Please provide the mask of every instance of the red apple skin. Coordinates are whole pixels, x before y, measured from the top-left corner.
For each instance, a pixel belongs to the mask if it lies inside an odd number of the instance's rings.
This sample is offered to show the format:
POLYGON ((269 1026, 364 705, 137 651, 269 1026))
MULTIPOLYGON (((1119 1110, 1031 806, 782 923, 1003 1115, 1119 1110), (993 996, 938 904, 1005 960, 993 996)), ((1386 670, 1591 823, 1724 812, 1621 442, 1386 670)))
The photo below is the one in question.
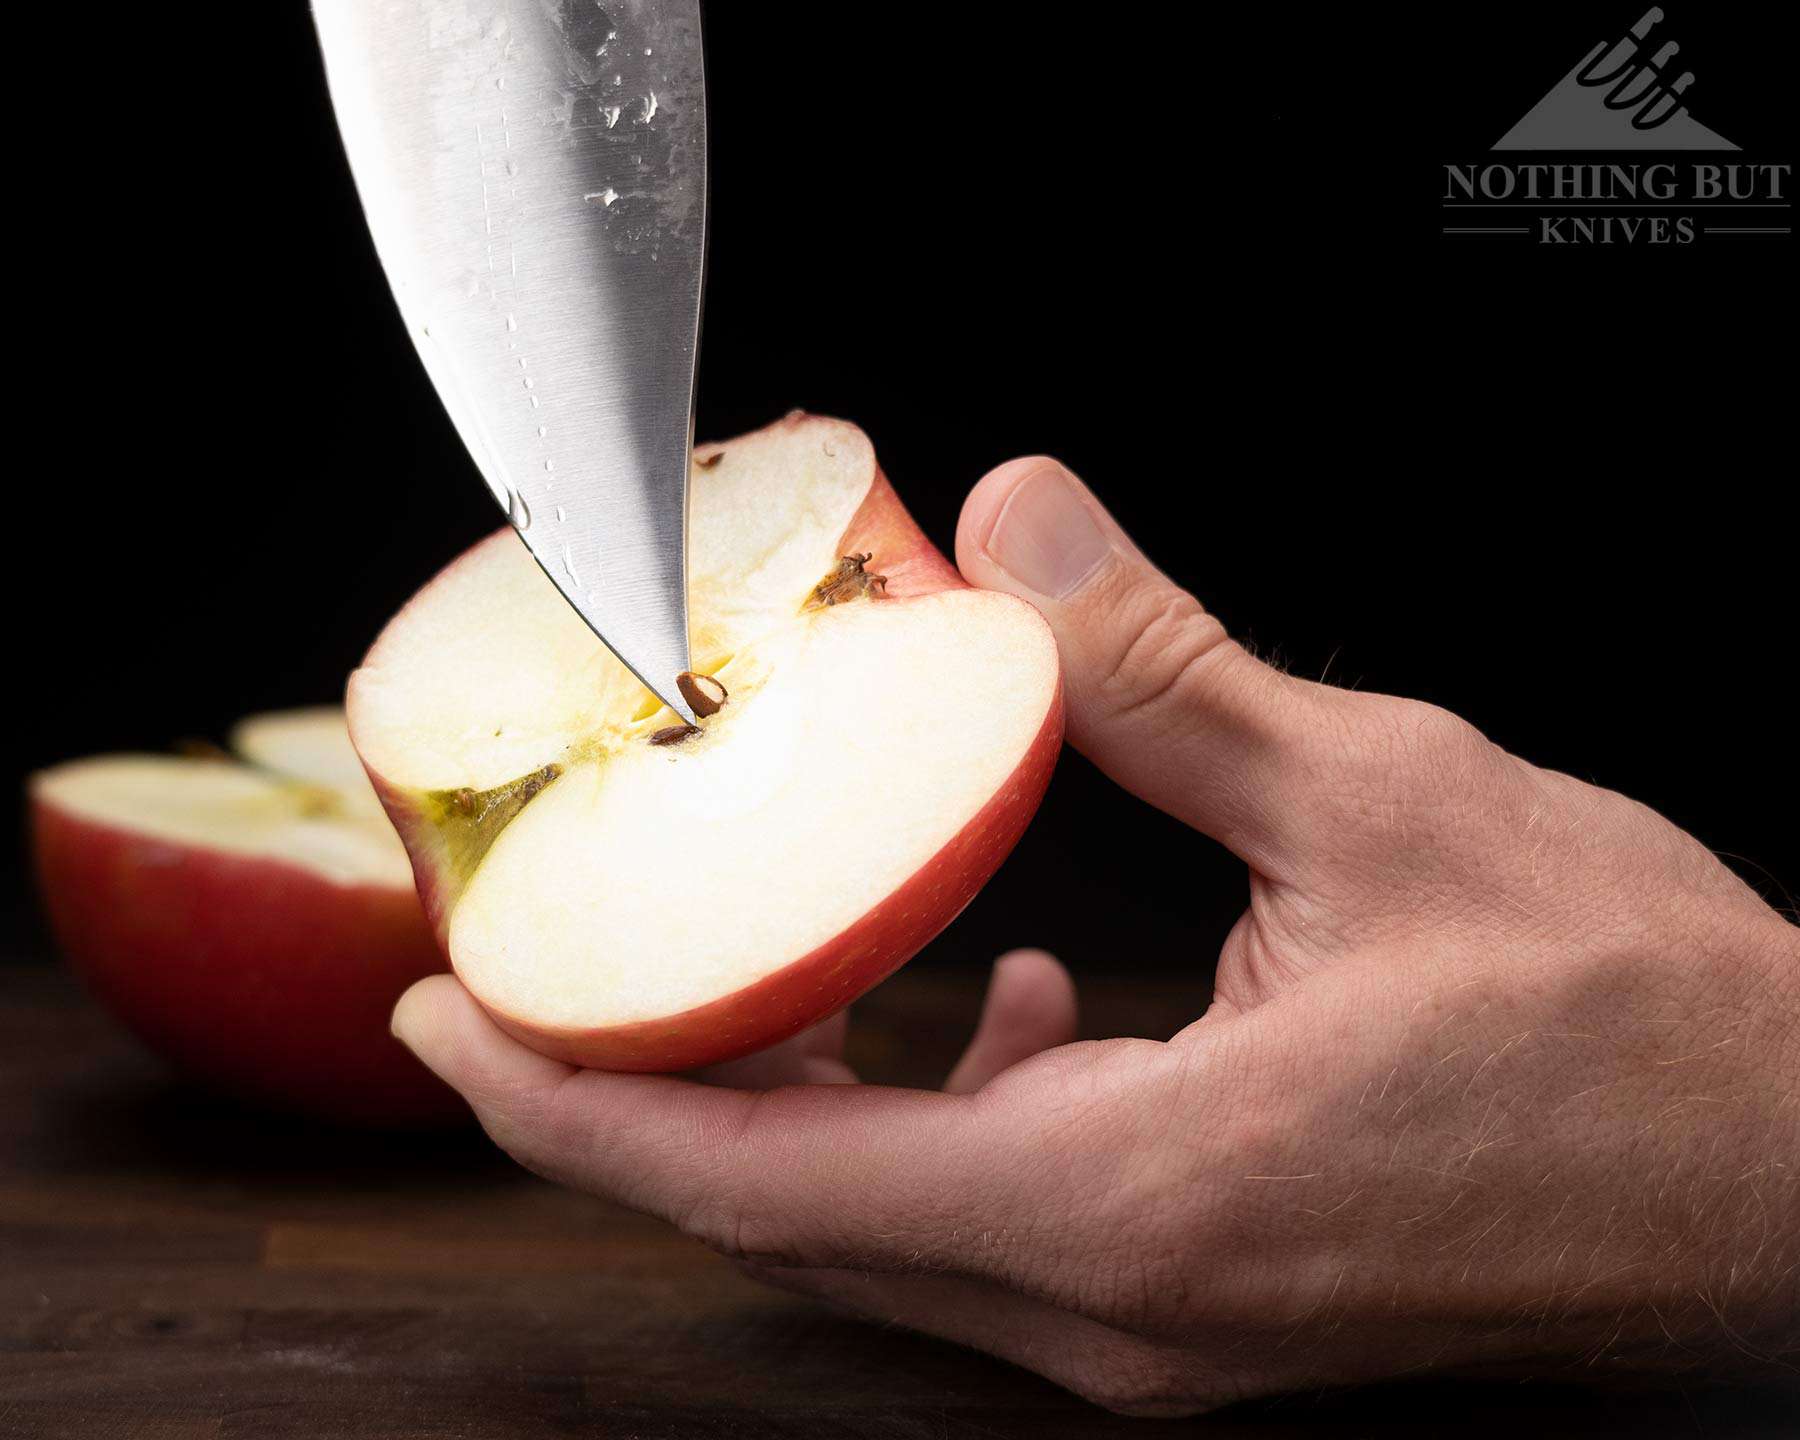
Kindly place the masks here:
POLYGON ((150 1047, 189 1073, 221 1088, 334 1122, 373 1126, 427 1126, 467 1118, 467 1107, 391 1036, 388 1019, 399 996, 413 981, 448 968, 412 891, 385 885, 343 886, 295 865, 170 842, 78 816, 33 796, 31 818, 37 877, 55 936, 69 962, 97 998, 150 1047))
MULTIPOLYGON (((826 1019, 900 967, 961 913, 1008 855, 1039 807, 1060 753, 1065 722, 1060 679, 1039 732, 1007 782, 965 826, 910 879, 832 940, 750 986, 690 1011, 648 1022, 581 1030, 543 1026, 497 1009, 478 993, 475 997, 502 1029, 540 1053, 583 1067, 617 1071, 673 1072, 719 1063, 768 1047, 826 1019)), ((878 463, 868 492, 837 545, 839 555, 869 553, 869 569, 886 577, 885 597, 868 603, 892 604, 946 590, 972 588, 914 521, 878 463)), ((370 770, 370 779, 409 852, 423 906, 447 954, 449 919, 464 881, 440 861, 437 834, 416 795, 370 770)), ((820 418, 796 410, 767 429, 819 425, 820 418)), ((695 448, 698 462, 750 437, 695 448)), ((504 529, 481 544, 517 544, 513 532, 504 529)), ((354 686, 348 701, 354 742, 356 706, 354 686)))

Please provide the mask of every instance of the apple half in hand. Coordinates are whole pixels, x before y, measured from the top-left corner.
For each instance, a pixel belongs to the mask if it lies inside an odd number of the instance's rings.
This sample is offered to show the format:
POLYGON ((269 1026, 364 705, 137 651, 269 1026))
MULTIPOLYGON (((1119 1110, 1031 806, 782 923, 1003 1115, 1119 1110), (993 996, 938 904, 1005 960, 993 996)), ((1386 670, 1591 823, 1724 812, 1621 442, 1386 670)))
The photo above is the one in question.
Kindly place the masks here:
POLYGON ((691 734, 603 647, 512 534, 501 531, 451 564, 391 622, 349 684, 351 736, 413 859, 421 895, 461 981, 507 1031, 539 1051, 580 1065, 619 1070, 681 1070, 760 1050, 829 1016, 912 957, 968 904, 1022 834, 1048 783, 1062 736, 1060 673, 1052 635, 1037 611, 1014 597, 971 589, 911 520, 856 427, 799 413, 745 438, 697 449, 690 496, 690 699, 713 711, 691 734))
POLYGON ((327 1118, 365 1124, 406 1124, 467 1115, 459 1098, 413 1058, 388 1031, 391 1008, 410 983, 445 966, 421 909, 406 859, 348 741, 342 710, 330 707, 254 717, 236 727, 232 745, 244 759, 114 754, 62 764, 31 778, 30 807, 38 881, 59 947, 96 996, 149 1045, 185 1070, 227 1089, 327 1118))

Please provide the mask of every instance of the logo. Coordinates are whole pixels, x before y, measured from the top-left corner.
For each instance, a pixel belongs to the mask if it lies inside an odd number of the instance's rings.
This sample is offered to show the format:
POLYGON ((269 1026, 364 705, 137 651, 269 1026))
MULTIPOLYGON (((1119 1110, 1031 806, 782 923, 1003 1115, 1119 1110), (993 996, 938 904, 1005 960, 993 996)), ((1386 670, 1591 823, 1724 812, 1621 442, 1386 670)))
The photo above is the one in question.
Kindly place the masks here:
POLYGON ((1621 39, 1596 44, 1489 152, 1511 157, 1522 152, 1622 153, 1632 158, 1612 163, 1508 159, 1445 166, 1443 235, 1533 237, 1538 245, 1693 245, 1705 236, 1791 236, 1791 165, 1683 158, 1700 154, 1743 154, 1739 146, 1696 118, 1688 107, 1696 73, 1679 61, 1682 45, 1656 37, 1667 16, 1654 6, 1621 39), (1637 158, 1655 152, 1674 157, 1654 163, 1637 158))
POLYGON ((1681 50, 1679 43, 1670 42, 1650 56, 1649 35, 1666 18, 1660 8, 1651 8, 1622 40, 1598 45, 1493 148, 1497 151, 1542 150, 1598 150, 1737 151, 1737 147, 1691 117, 1683 98, 1697 78, 1691 70, 1680 70, 1671 63, 1681 50))

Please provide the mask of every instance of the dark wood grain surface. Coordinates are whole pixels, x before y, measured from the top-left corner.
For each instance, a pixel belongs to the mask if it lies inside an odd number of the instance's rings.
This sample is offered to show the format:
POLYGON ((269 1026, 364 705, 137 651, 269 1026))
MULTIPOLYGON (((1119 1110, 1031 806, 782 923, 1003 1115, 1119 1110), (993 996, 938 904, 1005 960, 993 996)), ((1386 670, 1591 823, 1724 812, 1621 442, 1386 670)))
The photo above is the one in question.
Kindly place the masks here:
MULTIPOLYGON (((1258 1404, 1195 1422, 1130 1421, 1098 1412, 1028 1374, 969 1352, 761 1290, 704 1249, 647 1220, 544 1184, 515 1169, 476 1132, 413 1138, 344 1133, 235 1107, 174 1082, 54 970, 0 967, 0 1434, 9 1437, 310 1437, 734 1437, 866 1437, 870 1440, 1089 1436, 1796 1436, 1792 1394, 1698 1389, 1592 1393, 1576 1387, 1431 1383, 1258 1404)), ((974 982, 914 967, 858 1006, 856 1056, 867 1074, 924 1084, 947 1066, 975 1010, 974 982)), ((1089 1026, 1097 1033, 1167 1034, 1192 1013, 1198 994, 1170 984, 1089 983, 1089 1026)))

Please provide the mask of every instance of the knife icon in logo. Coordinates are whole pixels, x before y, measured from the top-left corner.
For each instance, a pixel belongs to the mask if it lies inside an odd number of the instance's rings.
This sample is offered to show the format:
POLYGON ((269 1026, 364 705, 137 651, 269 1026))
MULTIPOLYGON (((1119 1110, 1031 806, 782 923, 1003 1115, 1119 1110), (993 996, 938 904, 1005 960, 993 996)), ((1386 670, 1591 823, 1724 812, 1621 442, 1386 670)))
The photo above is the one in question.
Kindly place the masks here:
POLYGON ((1684 98, 1696 78, 1690 69, 1677 74, 1670 62, 1681 52, 1680 44, 1671 41, 1651 54, 1650 34, 1666 17, 1661 7, 1652 7, 1623 38, 1596 47, 1493 148, 1497 150, 1599 150, 1735 151, 1739 148, 1691 117, 1684 98))

